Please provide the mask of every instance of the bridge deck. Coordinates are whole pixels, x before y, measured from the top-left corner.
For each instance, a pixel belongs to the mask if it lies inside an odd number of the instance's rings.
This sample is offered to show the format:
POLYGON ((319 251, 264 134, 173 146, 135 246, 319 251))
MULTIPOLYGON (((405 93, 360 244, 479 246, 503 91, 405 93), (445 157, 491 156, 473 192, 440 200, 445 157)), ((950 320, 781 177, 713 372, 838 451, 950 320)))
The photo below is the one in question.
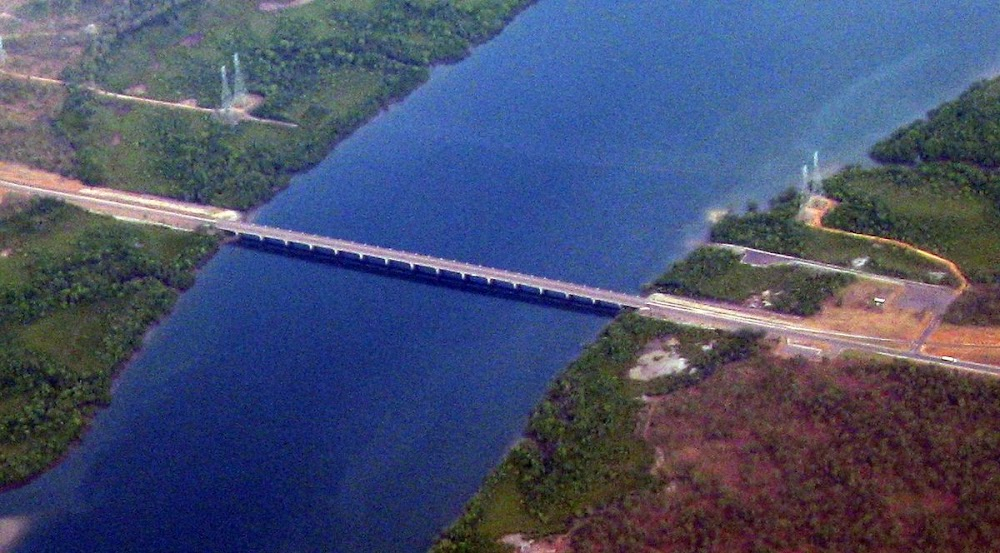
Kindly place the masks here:
POLYGON ((305 248, 333 254, 343 253, 344 257, 421 272, 432 271, 437 274, 485 284, 518 288, 526 292, 566 298, 578 302, 582 301, 620 308, 633 308, 650 317, 711 328, 733 329, 748 327, 792 339, 820 340, 842 349, 853 349, 920 362, 933 363, 950 368, 1000 376, 1000 367, 964 361, 955 361, 911 351, 912 343, 864 335, 855 335, 804 326, 801 321, 768 313, 752 312, 728 305, 664 295, 647 299, 637 296, 434 257, 246 223, 219 220, 213 217, 192 214, 187 207, 171 208, 169 199, 164 198, 155 205, 137 205, 124 198, 105 198, 0 180, 0 188, 33 195, 58 198, 91 211, 142 222, 191 230, 203 227, 211 227, 243 237, 267 243, 278 243, 290 249, 305 248))
POLYGON ((540 295, 562 297, 568 300, 610 305, 615 307, 640 309, 646 305, 646 300, 638 296, 478 265, 349 241, 241 222, 217 221, 215 227, 238 236, 264 242, 279 242, 283 245, 321 251, 325 249, 336 255, 354 255, 358 260, 389 266, 399 266, 415 271, 433 272, 438 275, 451 276, 468 281, 479 281, 490 286, 504 286, 518 290, 536 292, 540 295))

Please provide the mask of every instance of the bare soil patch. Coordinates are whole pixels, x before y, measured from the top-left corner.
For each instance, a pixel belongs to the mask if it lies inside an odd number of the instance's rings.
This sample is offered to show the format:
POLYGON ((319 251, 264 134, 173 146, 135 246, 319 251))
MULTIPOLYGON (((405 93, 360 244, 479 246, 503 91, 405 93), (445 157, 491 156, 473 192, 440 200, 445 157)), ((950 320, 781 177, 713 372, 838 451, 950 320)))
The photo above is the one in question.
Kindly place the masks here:
POLYGON ((923 351, 930 355, 955 357, 964 360, 990 364, 1000 364, 1000 327, 959 326, 945 323, 941 325, 930 337, 926 343, 923 351))
POLYGON ((812 195, 805 203, 802 207, 798 215, 799 220, 810 226, 818 227, 822 227, 822 218, 839 203, 834 200, 822 196, 812 195))
POLYGON ((806 324, 821 329, 895 339, 916 340, 934 317, 935 313, 928 309, 922 309, 922 303, 913 301, 903 285, 893 284, 866 280, 862 280, 851 285, 842 291, 838 298, 827 300, 818 315, 806 320, 806 324), (875 305, 875 298, 885 299, 885 303, 881 306, 875 305))
POLYGON ((245 112, 250 112, 264 102, 264 97, 256 94, 247 94, 240 99, 240 101, 235 104, 234 107, 245 112))
POLYGON ((678 354, 677 349, 679 343, 674 339, 668 340, 654 340, 649 343, 640 355, 636 365, 629 370, 629 377, 634 380, 648 381, 661 376, 677 373, 686 370, 688 366, 687 360, 678 354))
POLYGON ((85 187, 82 182, 56 174, 14 163, 0 162, 0 179, 20 184, 39 186, 60 191, 77 193, 85 187))

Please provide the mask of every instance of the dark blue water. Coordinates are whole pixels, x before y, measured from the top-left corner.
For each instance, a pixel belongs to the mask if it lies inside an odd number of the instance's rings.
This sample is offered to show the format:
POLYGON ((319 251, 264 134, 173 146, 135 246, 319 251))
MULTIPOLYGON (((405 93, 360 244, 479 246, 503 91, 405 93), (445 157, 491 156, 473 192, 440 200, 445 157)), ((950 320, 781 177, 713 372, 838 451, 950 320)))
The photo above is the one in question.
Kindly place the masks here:
MULTIPOLYGON (((436 70, 429 84, 361 130, 257 215, 262 222, 631 291, 648 281, 703 234, 706 211, 767 197, 798 180, 798 168, 818 148, 828 165, 858 161, 873 140, 993 71, 1000 56, 1000 35, 993 2, 754 2, 752 7, 698 1, 543 0, 465 62, 436 70)), ((607 321, 598 317, 373 275, 251 250, 227 248, 208 265, 172 317, 153 333, 145 350, 118 382, 113 403, 66 462, 25 488, 0 495, 0 514, 27 531, 20 551, 420 551, 455 514, 518 434, 531 407, 553 377, 607 321)))

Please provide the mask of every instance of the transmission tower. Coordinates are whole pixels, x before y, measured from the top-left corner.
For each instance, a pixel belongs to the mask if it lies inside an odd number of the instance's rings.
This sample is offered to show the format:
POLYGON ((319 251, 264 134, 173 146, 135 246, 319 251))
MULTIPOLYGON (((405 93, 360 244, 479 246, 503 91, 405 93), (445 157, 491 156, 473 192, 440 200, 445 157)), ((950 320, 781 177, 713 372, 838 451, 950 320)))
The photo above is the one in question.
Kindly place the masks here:
POLYGON ((233 96, 233 102, 237 104, 245 100, 248 95, 248 91, 246 85, 245 78, 241 67, 238 53, 234 53, 233 57, 234 71, 233 96))
POLYGON ((227 73, 227 69, 224 64, 220 69, 222 86, 221 97, 221 110, 228 110, 232 108, 234 99, 232 91, 229 84, 227 73))

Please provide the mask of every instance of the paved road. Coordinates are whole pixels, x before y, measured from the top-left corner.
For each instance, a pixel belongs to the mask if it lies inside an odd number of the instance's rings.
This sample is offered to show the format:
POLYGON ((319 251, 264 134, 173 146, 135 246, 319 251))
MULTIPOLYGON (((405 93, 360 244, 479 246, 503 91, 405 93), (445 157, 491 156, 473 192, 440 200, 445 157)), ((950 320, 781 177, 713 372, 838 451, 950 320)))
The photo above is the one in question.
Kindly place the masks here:
POLYGON ((763 312, 754 312, 727 305, 661 294, 644 297, 585 286, 440 258, 281 229, 276 229, 248 223, 220 220, 181 213, 164 208, 135 205, 120 201, 45 189, 0 181, 0 187, 29 194, 58 198, 90 210, 132 220, 186 229, 208 226, 232 233, 261 237, 268 236, 275 240, 353 252, 360 255, 444 270, 486 279, 493 278, 527 286, 587 297, 638 310, 644 316, 707 327, 731 330, 749 328, 787 339, 826 343, 839 350, 854 350, 912 361, 932 363, 954 369, 1000 376, 1000 367, 940 358, 908 350, 909 342, 840 332, 819 330, 803 326, 798 318, 763 312))
POLYGON ((518 289, 536 289, 540 293, 548 292, 561 296, 579 298, 629 308, 638 309, 646 305, 645 299, 638 296, 490 267, 344 240, 236 221, 216 221, 214 227, 244 237, 262 240, 266 239, 313 248, 326 248, 336 254, 350 253, 367 260, 387 265, 391 262, 405 265, 412 269, 419 268, 436 272, 445 272, 457 275, 467 280, 471 278, 480 279, 491 285, 502 283, 518 289))
MULTIPOLYGON (((163 206, 152 207, 120 200, 98 197, 31 186, 0 180, 0 187, 13 192, 58 199, 90 211, 112 216, 120 219, 150 224, 154 224, 182 230, 194 230, 203 226, 211 226, 216 220, 206 216, 193 215, 180 208, 173 210, 163 206)), ((171 203, 170 199, 162 199, 165 205, 171 203)))
POLYGON ((903 291, 897 300, 896 307, 915 312, 927 312, 931 314, 930 322, 911 346, 911 351, 919 352, 929 338, 942 322, 944 314, 962 291, 955 288, 875 274, 824 263, 732 244, 716 243, 711 246, 727 249, 743 255, 742 262, 747 264, 760 266, 783 265, 794 265, 814 269, 819 271, 834 272, 853 275, 863 279, 890 284, 901 287, 903 291))
POLYGON ((930 290, 943 292, 953 295, 955 290, 947 286, 926 283, 867 272, 816 261, 796 257, 738 245, 723 243, 711 243, 710 246, 726 249, 744 255, 744 263, 758 266, 781 265, 794 265, 811 268, 821 271, 849 274, 863 278, 893 284, 924 288, 930 290))

